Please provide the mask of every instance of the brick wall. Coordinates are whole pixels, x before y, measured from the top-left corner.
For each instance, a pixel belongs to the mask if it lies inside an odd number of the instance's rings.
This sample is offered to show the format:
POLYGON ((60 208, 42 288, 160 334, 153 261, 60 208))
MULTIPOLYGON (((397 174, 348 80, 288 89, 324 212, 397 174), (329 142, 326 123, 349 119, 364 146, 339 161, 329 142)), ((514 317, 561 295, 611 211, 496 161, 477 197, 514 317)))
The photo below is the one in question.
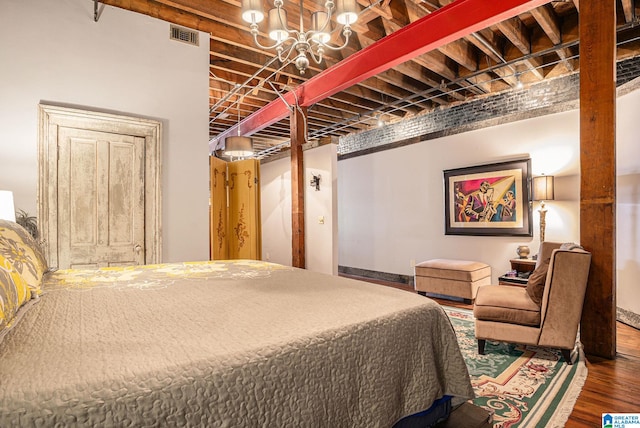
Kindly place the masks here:
MULTIPOLYGON (((579 105, 579 72, 568 76, 544 81, 521 90, 509 90, 498 94, 475 98, 471 101, 437 108, 415 117, 381 127, 348 135, 340 138, 338 149, 339 159, 344 159, 455 134, 525 119, 576 109, 579 105)), ((622 85, 640 76, 640 57, 617 62, 617 86, 622 85)))

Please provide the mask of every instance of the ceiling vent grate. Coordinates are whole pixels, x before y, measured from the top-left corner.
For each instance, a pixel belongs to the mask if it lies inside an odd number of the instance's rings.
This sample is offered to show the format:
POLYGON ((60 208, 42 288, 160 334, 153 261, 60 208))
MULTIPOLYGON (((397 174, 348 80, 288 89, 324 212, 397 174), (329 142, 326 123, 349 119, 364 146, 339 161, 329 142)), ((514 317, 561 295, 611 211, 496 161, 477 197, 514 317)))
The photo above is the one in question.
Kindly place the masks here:
POLYGON ((196 31, 173 25, 170 25, 170 39, 179 41, 193 45, 199 46, 199 33, 196 31))

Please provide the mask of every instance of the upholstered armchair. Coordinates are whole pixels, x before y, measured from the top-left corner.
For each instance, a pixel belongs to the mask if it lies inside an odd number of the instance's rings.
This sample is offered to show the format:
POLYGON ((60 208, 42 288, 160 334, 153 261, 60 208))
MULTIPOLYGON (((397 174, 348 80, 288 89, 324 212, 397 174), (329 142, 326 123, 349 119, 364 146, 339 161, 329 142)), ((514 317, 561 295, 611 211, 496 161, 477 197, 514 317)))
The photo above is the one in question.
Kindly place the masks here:
POLYGON ((527 287, 503 285, 488 285, 479 288, 474 306, 475 330, 479 354, 483 354, 486 340, 533 345, 542 347, 559 348, 566 362, 572 365, 571 352, 575 346, 578 327, 580 322, 590 265, 591 254, 575 244, 566 244, 543 242, 540 249, 535 270, 530 277, 527 287))

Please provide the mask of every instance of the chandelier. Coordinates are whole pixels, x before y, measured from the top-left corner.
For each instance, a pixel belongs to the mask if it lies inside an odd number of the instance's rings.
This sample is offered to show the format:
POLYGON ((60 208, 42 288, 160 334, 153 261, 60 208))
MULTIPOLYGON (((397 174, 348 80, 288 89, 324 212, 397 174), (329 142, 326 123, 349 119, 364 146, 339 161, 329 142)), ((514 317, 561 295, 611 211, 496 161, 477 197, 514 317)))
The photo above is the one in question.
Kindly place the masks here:
POLYGON ((262 9, 261 0, 242 0, 242 17, 249 25, 256 45, 262 49, 275 49, 278 55, 278 59, 283 63, 289 59, 293 53, 297 52, 294 62, 300 74, 304 74, 310 63, 308 55, 319 65, 322 61, 325 48, 332 50, 340 50, 347 46, 352 31, 350 25, 356 22, 358 16, 356 0, 327 0, 324 6, 326 10, 314 12, 311 17, 311 29, 305 31, 303 23, 303 0, 299 0, 300 24, 300 30, 290 29, 287 24, 287 13, 283 6, 283 0, 274 0, 274 7, 268 11, 268 34, 270 39, 275 42, 272 46, 264 46, 258 40, 258 24, 264 20, 265 16, 262 9), (335 10, 335 20, 342 25, 342 34, 344 41, 341 46, 334 46, 329 44, 333 32, 331 20, 335 10))

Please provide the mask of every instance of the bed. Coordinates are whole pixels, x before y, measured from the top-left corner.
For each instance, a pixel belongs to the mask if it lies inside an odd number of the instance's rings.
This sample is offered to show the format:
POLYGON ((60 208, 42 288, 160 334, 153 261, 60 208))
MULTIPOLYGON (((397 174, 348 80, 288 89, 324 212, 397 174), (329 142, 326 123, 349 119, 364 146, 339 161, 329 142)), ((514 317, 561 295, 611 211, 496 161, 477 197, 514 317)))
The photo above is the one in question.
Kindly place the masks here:
POLYGON ((45 273, 46 263, 33 242, 14 226, 0 220, 0 276, 4 287, 0 340, 0 426, 99 426, 320 427, 392 427, 448 396, 452 407, 474 397, 468 374, 448 318, 438 304, 428 298, 387 287, 264 262, 250 260, 179 263, 86 270, 63 270, 45 273), (17 292, 7 292, 11 283, 17 292))

